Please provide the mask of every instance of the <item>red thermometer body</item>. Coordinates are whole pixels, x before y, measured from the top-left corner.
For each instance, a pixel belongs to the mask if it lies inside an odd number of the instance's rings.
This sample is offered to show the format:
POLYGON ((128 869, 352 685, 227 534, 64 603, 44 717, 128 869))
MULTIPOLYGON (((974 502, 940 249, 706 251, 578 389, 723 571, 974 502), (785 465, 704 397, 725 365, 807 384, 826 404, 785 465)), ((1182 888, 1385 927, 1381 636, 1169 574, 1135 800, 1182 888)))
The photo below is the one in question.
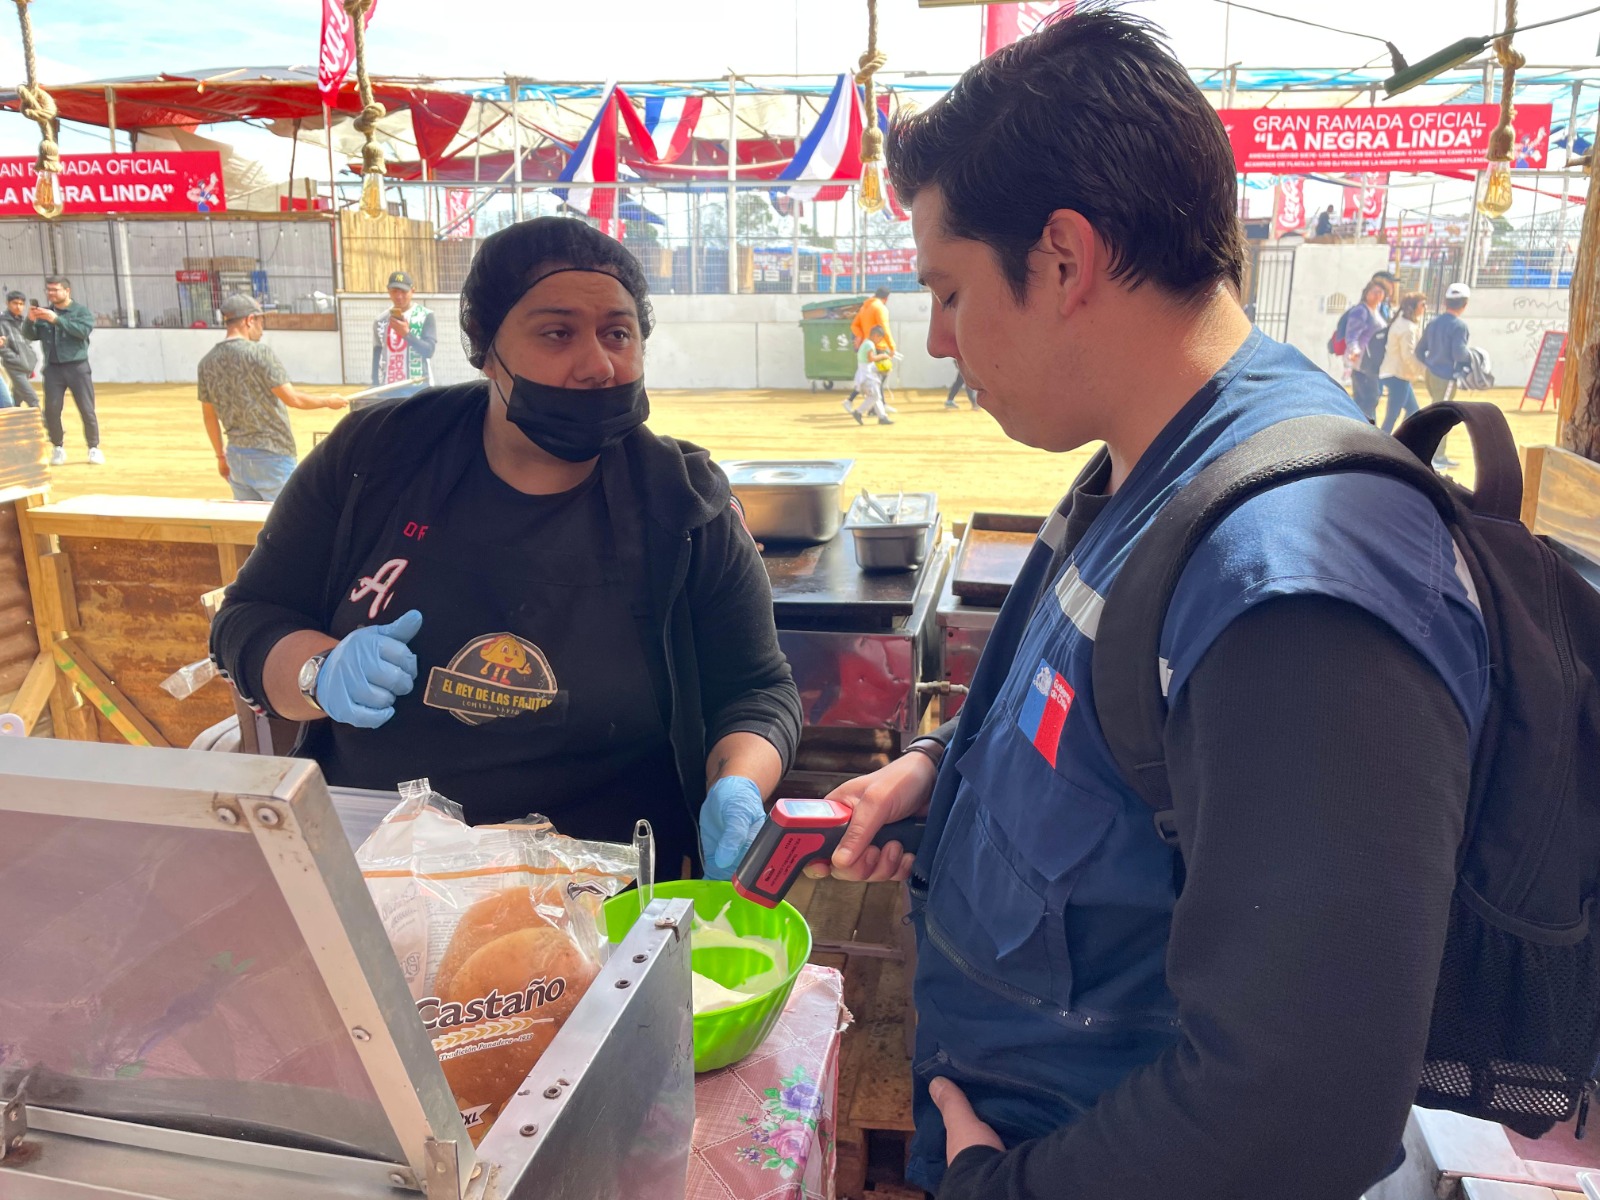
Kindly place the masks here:
MULTIPOLYGON (((781 902, 808 863, 830 858, 847 828, 853 811, 850 807, 832 800, 800 799, 778 799, 732 878, 736 893, 769 909, 781 902)), ((923 820, 910 819, 883 826, 871 843, 881 847, 894 840, 914 854, 926 824, 923 820)))

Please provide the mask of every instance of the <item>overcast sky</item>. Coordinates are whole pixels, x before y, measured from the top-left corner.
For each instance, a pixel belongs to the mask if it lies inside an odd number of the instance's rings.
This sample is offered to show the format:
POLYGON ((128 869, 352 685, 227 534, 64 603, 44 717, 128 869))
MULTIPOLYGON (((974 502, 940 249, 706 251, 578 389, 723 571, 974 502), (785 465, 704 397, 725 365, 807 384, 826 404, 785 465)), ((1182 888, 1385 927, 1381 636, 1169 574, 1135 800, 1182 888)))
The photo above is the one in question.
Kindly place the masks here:
MULTIPOLYGON (((834 73, 853 61, 865 44, 866 5, 860 0, 560 0, 380 0, 367 43, 374 73, 458 76, 517 74, 526 78, 579 80, 716 77, 732 67, 742 73, 834 73)), ((321 0, 276 0, 226 6, 214 0, 163 0, 158 8, 116 0, 34 0, 31 10, 41 74, 46 84, 207 68, 308 64, 315 62, 321 0)), ((1378 43, 1300 26, 1205 0, 1148 0, 1134 6, 1168 29, 1176 54, 1190 67, 1215 67, 1234 60, 1248 67, 1358 67, 1385 53, 1378 43)), ((1493 32, 1503 6, 1496 0, 1339 0, 1249 0, 1260 7, 1391 39, 1414 61, 1462 36, 1493 32)), ((890 55, 889 70, 960 71, 978 57, 979 8, 920 9, 915 0, 880 0, 880 46, 890 55)), ((1594 65, 1600 32, 1599 14, 1517 39, 1532 64, 1594 65)), ((0 113, 0 154, 32 153, 37 131, 14 113, 0 113)), ((8 13, 0 13, 0 78, 21 78, 20 39, 8 13)), ((1584 8, 1583 0, 1521 0, 1523 24, 1584 8)), ((68 128, 62 148, 80 152, 104 149, 104 132, 68 128)), ((203 132, 229 139, 224 127, 203 132)))

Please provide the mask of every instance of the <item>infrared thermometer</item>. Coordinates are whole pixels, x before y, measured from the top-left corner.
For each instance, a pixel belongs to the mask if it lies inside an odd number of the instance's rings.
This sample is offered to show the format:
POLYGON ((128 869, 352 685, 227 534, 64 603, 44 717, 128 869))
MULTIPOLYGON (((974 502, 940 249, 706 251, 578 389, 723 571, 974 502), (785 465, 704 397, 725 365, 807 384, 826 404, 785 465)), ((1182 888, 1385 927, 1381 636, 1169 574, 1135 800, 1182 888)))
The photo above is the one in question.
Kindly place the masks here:
MULTIPOLYGON (((732 878, 734 889, 741 896, 770 909, 780 903, 808 864, 830 858, 848 827, 853 810, 840 802, 822 799, 778 799, 732 878)), ((925 824, 923 820, 909 819, 883 826, 871 842, 879 847, 898 841, 909 854, 917 850, 925 824)))

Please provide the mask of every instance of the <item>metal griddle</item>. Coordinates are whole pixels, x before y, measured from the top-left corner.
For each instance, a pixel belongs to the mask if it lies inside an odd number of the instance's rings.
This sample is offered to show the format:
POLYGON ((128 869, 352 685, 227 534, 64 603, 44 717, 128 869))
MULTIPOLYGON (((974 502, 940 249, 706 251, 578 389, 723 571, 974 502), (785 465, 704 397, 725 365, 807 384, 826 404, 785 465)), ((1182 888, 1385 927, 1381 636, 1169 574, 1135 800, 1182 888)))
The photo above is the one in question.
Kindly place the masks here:
POLYGON ((788 545, 768 543, 762 555, 772 586, 775 615, 781 627, 794 620, 808 622, 845 618, 853 628, 888 628, 896 618, 911 615, 931 556, 913 571, 864 573, 857 564, 849 537, 837 536, 821 545, 788 545))

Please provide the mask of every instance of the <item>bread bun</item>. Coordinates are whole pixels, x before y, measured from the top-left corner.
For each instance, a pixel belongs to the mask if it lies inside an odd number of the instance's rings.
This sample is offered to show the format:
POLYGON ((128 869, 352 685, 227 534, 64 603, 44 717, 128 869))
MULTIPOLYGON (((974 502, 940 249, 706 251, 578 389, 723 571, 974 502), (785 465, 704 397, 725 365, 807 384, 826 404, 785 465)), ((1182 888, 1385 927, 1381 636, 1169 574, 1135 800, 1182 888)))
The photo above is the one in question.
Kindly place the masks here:
POLYGON ((474 1145, 478 1144, 520 1084, 553 1040, 559 1023, 553 1020, 522 1016, 476 1023, 435 1037, 433 1046, 474 1145))
POLYGON ((569 1015, 593 978, 595 967, 566 932, 547 925, 520 929, 487 942, 470 955, 445 986, 435 989, 442 1000, 464 1006, 495 993, 517 1011, 504 1014, 554 1018, 559 1024, 569 1015))
POLYGON ((463 913, 434 975, 434 994, 442 996, 456 972, 477 951, 494 939, 519 929, 552 926, 552 921, 538 910, 541 906, 563 911, 559 890, 552 885, 533 888, 521 886, 504 889, 474 903, 463 913))

